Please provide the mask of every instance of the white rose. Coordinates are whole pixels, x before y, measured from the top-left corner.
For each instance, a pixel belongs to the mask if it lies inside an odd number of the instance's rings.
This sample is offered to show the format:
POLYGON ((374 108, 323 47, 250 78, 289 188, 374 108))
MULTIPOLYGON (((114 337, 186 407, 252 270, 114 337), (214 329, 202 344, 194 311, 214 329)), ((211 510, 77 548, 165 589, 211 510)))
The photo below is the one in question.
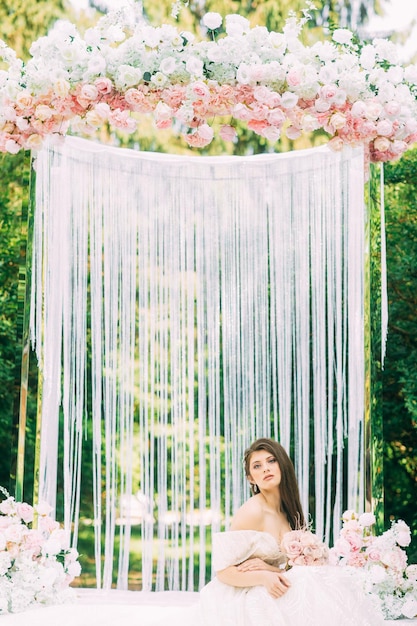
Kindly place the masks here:
POLYGON ((399 84, 403 79, 404 75, 404 71, 402 67, 398 66, 393 66, 388 69, 386 74, 389 81, 394 84, 399 84))
POLYGON ((226 16, 226 31, 227 35, 232 36, 238 36, 242 35, 246 33, 250 30, 250 24, 248 20, 242 16, 235 14, 230 14, 226 16))
POLYGON ((349 44, 351 41, 353 36, 352 32, 347 29, 336 29, 333 34, 333 40, 341 44, 349 44))
POLYGON ((295 107, 297 105, 298 101, 298 97, 296 94, 287 91, 282 94, 281 100, 281 104, 282 108, 287 109, 291 109, 295 107))
POLYGON ((192 56, 187 60, 186 65, 186 69, 189 73, 190 75, 195 76, 202 76, 203 72, 203 64, 202 60, 194 56, 192 56))
POLYGON ((122 65, 118 68, 117 81, 118 86, 125 88, 133 87, 139 83, 143 76, 142 72, 139 68, 133 67, 129 65, 122 65))
POLYGON ((218 13, 214 12, 210 12, 206 14, 205 14, 202 20, 204 25, 210 30, 215 30, 219 28, 222 24, 222 16, 218 13))
POLYGON ((367 45, 362 48, 360 59, 360 63, 363 68, 369 70, 373 68, 375 64, 376 57, 376 53, 375 48, 371 45, 367 45))
POLYGON ((177 65, 176 60, 174 57, 170 56, 163 59, 160 64, 160 70, 163 74, 168 75, 172 74, 176 69, 177 65))
POLYGON ((369 527, 375 524, 376 520, 375 515, 372 513, 367 512, 369 513, 363 513, 363 514, 359 516, 359 522, 360 526, 365 527, 369 527))

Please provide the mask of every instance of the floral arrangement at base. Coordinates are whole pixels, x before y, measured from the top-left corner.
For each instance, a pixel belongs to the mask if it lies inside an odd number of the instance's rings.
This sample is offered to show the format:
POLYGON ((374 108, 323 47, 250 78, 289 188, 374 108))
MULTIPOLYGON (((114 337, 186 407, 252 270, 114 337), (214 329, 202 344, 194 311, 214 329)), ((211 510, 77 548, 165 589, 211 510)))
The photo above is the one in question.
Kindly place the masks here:
POLYGON ((20 612, 37 605, 60 604, 71 600, 74 592, 69 586, 75 577, 79 576, 81 569, 78 559, 78 551, 69 547, 67 534, 50 515, 52 508, 46 504, 40 504, 34 507, 24 502, 16 502, 4 488, 0 487, 0 492, 6 497, 0 504, 0 614, 20 612))
POLYGON ((174 128, 190 147, 205 147, 212 141, 217 123, 220 127, 219 134, 226 141, 237 141, 237 121, 274 144, 284 133, 290 140, 319 129, 327 134, 331 149, 340 150, 346 145, 363 144, 370 161, 388 161, 398 159, 417 139, 417 65, 401 66, 397 47, 387 39, 375 38, 371 43, 361 42, 349 29, 337 29, 309 47, 303 43, 304 28, 316 7, 309 1, 301 19, 291 12, 282 32, 273 32, 262 26, 251 26, 249 20, 238 14, 207 13, 202 20, 200 42, 194 33, 180 31, 173 25, 150 26, 138 10, 138 2, 106 14, 82 35, 72 23, 61 22, 48 35, 32 43, 30 60, 24 64, 4 42, 0 41, 0 58, 3 62, 0 72, 0 151, 15 153, 22 149, 39 149, 47 136, 59 138, 70 132, 91 136, 104 125, 128 133, 136 131, 142 114, 151 114, 158 129, 174 128))
POLYGON ((410 529, 404 521, 394 521, 389 529, 377 537, 373 532, 373 527, 375 523, 375 516, 369 512, 359 515, 353 511, 349 510, 344 513, 342 518, 343 524, 339 537, 329 552, 329 563, 350 568, 355 576, 359 573, 358 567, 363 579, 363 585, 366 592, 370 594, 386 619, 411 618, 417 616, 417 565, 407 565, 407 555, 404 549, 411 541, 410 529))
POLYGON ((309 530, 300 530, 288 531, 282 538, 281 547, 287 557, 287 567, 292 567, 298 565, 307 565, 307 566, 327 564, 329 555, 327 546, 322 542, 319 539, 314 533, 309 530))

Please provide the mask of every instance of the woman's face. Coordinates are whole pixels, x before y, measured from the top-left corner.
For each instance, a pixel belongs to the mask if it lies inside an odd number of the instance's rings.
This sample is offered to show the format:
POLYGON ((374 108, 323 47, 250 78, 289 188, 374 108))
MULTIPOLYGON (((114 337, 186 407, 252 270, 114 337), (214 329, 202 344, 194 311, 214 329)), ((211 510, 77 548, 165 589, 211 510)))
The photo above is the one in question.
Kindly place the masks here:
POLYGON ((271 453, 266 450, 258 450, 260 451, 253 452, 249 461, 249 473, 248 478, 251 484, 256 484, 260 490, 267 490, 279 486, 281 479, 281 473, 279 465, 275 457, 271 453))

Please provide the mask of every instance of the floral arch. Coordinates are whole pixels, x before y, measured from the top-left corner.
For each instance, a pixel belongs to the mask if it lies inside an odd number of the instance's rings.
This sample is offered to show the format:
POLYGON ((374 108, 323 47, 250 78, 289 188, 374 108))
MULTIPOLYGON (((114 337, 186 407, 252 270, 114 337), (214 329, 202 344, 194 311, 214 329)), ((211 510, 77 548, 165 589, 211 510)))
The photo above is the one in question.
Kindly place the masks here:
POLYGON ((61 137, 69 132, 90 135, 103 125, 130 133, 140 124, 140 114, 152 114, 157 128, 174 127, 190 147, 204 147, 212 141, 216 124, 221 138, 233 141, 236 136, 235 120, 239 120, 274 144, 283 133, 292 139, 321 128, 329 135, 329 147, 339 151, 345 145, 364 144, 371 161, 388 161, 398 158, 417 138, 417 69, 415 65, 401 67, 395 45, 383 38, 364 45, 347 29, 338 29, 326 40, 307 47, 300 41, 309 16, 307 9, 302 19, 292 16, 287 21, 282 33, 270 32, 264 27, 251 27, 248 20, 238 15, 226 15, 223 36, 217 35, 224 22, 218 13, 208 13, 203 20, 208 37, 199 42, 191 32, 180 32, 172 25, 153 27, 145 22, 132 5, 108 14, 81 36, 74 24, 64 23, 32 45, 30 61, 23 63, 3 42, 0 53, 9 69, 0 71, 0 151, 15 153, 22 149, 38 149, 47 136, 61 137))
MULTIPOLYGON (((216 126, 223 140, 235 141, 237 120, 275 145, 283 133, 291 139, 322 128, 329 136, 329 147, 340 153, 345 146, 359 148, 354 157, 363 163, 362 146, 367 160, 378 162, 399 158, 417 138, 417 67, 400 67, 395 46, 383 39, 365 45, 358 43, 350 31, 338 28, 329 40, 306 47, 300 39, 309 14, 300 19, 289 17, 282 33, 270 32, 264 27, 251 28, 247 20, 238 15, 225 16, 225 36, 215 35, 224 22, 218 14, 207 14, 203 20, 209 37, 198 42, 192 33, 180 32, 173 26, 150 27, 131 10, 124 9, 105 16, 82 37, 73 24, 63 23, 47 36, 34 43, 31 50, 32 58, 25 64, 4 44, 0 51, 9 68, 0 72, 0 150, 14 154, 23 149, 54 155, 44 165, 44 175, 49 184, 49 167, 54 159, 59 173, 60 147, 53 144, 69 133, 91 136, 104 125, 130 133, 137 129, 142 114, 151 114, 158 129, 174 127, 190 147, 205 147, 212 141, 216 126), (47 152, 41 150, 47 138, 47 152)), ((362 175, 354 167, 349 179, 363 185, 362 175)), ((121 586, 126 585, 127 563, 124 559, 121 574, 121 586)), ((105 573, 105 585, 112 584, 109 564, 105 573)), ((69 208, 77 203, 67 188, 69 208)), ((38 297, 42 302, 43 286, 40 279, 38 297)), ((363 456, 354 451, 353 463, 363 456)), ((86 229, 81 225, 78 235, 83 236, 86 229)), ((205 571, 201 566, 200 579, 204 579, 205 571)), ((38 259, 39 277, 42 264, 38 259)))

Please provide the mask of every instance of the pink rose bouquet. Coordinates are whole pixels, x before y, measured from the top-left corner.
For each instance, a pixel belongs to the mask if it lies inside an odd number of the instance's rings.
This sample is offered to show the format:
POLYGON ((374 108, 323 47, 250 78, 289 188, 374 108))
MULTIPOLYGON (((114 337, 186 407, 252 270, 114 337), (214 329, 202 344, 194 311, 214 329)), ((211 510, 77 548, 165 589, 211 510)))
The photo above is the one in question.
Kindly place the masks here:
POLYGON ((300 565, 325 565, 328 561, 328 548, 315 534, 308 530, 300 530, 291 531, 285 534, 281 543, 281 547, 288 559, 287 563, 289 567, 300 565))
POLYGON ((78 560, 78 553, 74 548, 70 548, 67 534, 50 515, 52 508, 44 503, 34 507, 24 502, 16 502, 4 488, 0 487, 0 492, 6 497, 0 503, 0 614, 20 612, 34 605, 59 604, 71 599, 72 590, 68 587, 74 578, 80 574, 81 568, 78 560), (34 522, 36 516, 36 529, 34 522))

